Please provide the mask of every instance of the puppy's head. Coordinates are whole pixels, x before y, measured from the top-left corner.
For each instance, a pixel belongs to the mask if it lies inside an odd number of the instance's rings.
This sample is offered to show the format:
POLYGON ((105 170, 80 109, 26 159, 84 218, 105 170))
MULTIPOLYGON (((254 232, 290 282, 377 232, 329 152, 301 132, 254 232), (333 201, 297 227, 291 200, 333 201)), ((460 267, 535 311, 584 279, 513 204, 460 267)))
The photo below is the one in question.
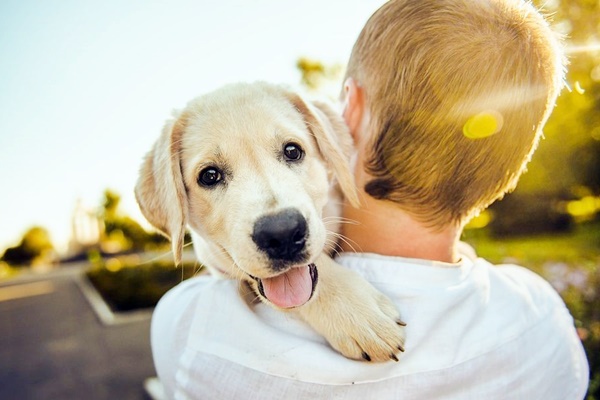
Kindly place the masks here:
POLYGON ((317 272, 313 262, 326 246, 327 231, 321 217, 333 183, 336 179, 349 202, 357 203, 354 181, 349 168, 350 136, 340 118, 323 104, 308 103, 295 94, 278 87, 260 83, 231 85, 192 101, 174 120, 167 122, 161 136, 145 159, 136 189, 136 195, 142 211, 148 220, 171 239, 176 262, 180 259, 186 223, 199 236, 220 262, 218 268, 231 276, 248 280, 261 295, 279 307, 290 307, 302 304, 308 300, 315 288, 317 272))

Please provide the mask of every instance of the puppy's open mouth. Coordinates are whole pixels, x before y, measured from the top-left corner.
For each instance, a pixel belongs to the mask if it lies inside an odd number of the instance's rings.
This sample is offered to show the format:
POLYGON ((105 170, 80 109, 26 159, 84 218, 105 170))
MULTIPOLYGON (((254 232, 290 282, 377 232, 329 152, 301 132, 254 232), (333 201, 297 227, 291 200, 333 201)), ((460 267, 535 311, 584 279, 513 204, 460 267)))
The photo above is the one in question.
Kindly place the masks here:
POLYGON ((300 306, 306 303, 312 296, 315 290, 318 279, 318 271, 315 265, 311 263, 307 266, 295 267, 282 274, 269 278, 259 278, 251 276, 257 283, 259 292, 262 296, 278 307, 283 308, 291 308, 300 306))

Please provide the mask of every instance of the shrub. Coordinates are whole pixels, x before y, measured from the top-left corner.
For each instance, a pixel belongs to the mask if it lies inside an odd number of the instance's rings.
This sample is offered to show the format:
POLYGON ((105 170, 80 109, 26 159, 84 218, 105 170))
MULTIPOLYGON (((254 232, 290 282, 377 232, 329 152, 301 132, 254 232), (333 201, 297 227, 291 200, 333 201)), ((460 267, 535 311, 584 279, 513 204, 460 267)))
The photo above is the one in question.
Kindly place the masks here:
POLYGON ((200 273, 203 269, 201 265, 188 263, 176 268, 172 262, 158 260, 144 263, 140 263, 138 258, 132 256, 95 261, 86 274, 89 279, 99 292, 110 307, 115 311, 120 312, 155 306, 160 298, 170 289, 182 281, 200 273))

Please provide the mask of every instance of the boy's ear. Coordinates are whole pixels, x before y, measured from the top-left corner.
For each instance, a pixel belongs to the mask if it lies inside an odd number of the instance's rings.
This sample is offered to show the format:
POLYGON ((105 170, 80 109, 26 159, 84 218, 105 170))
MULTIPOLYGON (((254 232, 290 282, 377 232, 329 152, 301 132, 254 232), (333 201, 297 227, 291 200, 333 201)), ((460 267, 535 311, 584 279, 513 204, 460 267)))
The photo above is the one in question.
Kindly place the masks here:
POLYGON ((351 77, 344 82, 344 96, 342 117, 347 125, 354 140, 357 145, 361 143, 361 137, 363 124, 363 120, 365 117, 365 104, 364 89, 351 77))

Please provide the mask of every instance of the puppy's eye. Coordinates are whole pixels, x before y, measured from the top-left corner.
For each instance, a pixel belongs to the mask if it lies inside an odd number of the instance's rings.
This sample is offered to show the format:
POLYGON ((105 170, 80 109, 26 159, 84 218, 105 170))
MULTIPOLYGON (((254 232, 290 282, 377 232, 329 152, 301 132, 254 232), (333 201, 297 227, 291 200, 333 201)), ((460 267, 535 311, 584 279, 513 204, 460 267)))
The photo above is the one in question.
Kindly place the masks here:
POLYGON ((303 158, 304 154, 303 150, 298 144, 289 142, 291 143, 286 143, 283 148, 283 154, 286 161, 299 161, 303 158))
POLYGON ((206 187, 211 187, 215 185, 223 180, 223 176, 220 170, 214 167, 210 166, 203 169, 199 174, 197 181, 199 185, 206 187))

